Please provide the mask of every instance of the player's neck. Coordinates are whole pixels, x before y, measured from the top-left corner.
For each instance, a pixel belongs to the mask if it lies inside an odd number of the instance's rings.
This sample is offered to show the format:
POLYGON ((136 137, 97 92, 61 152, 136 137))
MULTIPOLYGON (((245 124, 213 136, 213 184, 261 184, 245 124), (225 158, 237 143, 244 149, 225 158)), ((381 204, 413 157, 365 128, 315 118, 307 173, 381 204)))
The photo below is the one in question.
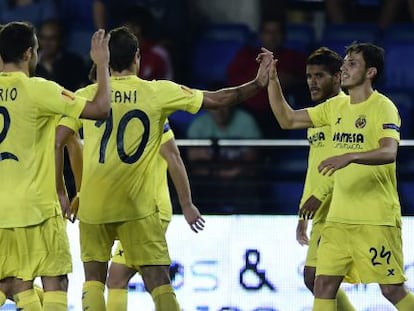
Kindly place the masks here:
POLYGON ((119 77, 120 76, 125 76, 136 75, 136 73, 130 70, 124 70, 120 72, 118 71, 111 71, 111 76, 119 77))
POLYGON ((352 104, 356 104, 361 103, 365 101, 370 97, 374 90, 373 89, 371 83, 366 83, 359 85, 352 88, 348 90, 350 98, 350 103, 352 104))
POLYGON ((22 64, 9 63, 5 63, 3 67, 3 72, 22 72, 28 76, 29 76, 29 71, 27 67, 22 64))

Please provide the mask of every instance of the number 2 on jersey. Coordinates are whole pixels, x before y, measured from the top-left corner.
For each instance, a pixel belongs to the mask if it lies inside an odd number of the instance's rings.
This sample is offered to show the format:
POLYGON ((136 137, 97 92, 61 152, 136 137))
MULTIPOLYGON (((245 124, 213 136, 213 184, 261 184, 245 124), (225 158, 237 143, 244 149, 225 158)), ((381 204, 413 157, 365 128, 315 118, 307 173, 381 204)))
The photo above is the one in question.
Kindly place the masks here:
MULTIPOLYGON (((8 110, 4 107, 0 107, 0 113, 3 117, 3 128, 0 133, 0 145, 5 139, 7 134, 10 127, 11 120, 10 117, 8 110)), ((9 152, 0 152, 0 161, 2 161, 8 159, 18 161, 18 160, 17 156, 9 152)))
MULTIPOLYGON (((117 131, 116 139, 117 151, 119 157, 122 162, 130 164, 137 162, 143 153, 146 145, 148 141, 149 137, 150 122, 148 116, 142 110, 135 109, 128 112, 124 114, 120 120, 119 125, 117 131), (138 119, 143 124, 144 130, 141 141, 135 152, 129 155, 126 153, 124 145, 124 137, 126 128, 129 122, 134 118, 138 119)), ((100 121, 95 121, 95 126, 99 128, 105 123, 105 129, 101 141, 99 155, 99 163, 105 163, 105 159, 108 142, 111 134, 113 130, 113 115, 111 110, 110 116, 106 120, 100 121)))

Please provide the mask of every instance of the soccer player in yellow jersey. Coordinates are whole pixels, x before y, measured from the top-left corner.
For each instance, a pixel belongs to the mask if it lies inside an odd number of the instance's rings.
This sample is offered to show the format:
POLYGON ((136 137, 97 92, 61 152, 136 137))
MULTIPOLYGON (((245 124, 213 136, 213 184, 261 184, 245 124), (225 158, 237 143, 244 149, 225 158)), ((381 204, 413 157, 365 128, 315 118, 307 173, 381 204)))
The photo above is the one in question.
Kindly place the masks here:
MULTIPOLYGON (((343 61, 340 55, 327 48, 323 47, 314 51, 307 59, 306 68, 307 83, 312 101, 319 104, 335 96, 347 96, 341 91, 340 82, 340 68, 343 61)), ((308 161, 308 166, 303 194, 301 199, 300 206, 312 196, 315 195, 321 183, 324 183, 326 178, 331 178, 318 173, 317 167, 320 162, 332 154, 332 147, 330 126, 325 126, 307 129, 307 136, 310 146, 308 161)), ((317 259, 317 251, 322 229, 325 223, 326 218, 331 200, 331 194, 328 193, 322 204, 313 217, 310 238, 307 235, 307 219, 299 218, 296 233, 297 241, 302 245, 309 245, 304 268, 304 278, 305 284, 310 291, 313 292, 317 259)), ((339 289, 337 295, 338 311, 350 311, 355 310, 343 290, 339 289)))
MULTIPOLYGON (((410 293, 405 285, 401 233, 401 218, 400 205, 396 185, 396 166, 395 162, 400 138, 400 117, 394 104, 386 97, 373 89, 373 84, 381 75, 384 65, 384 49, 370 43, 355 43, 346 48, 346 55, 341 70, 341 85, 349 91, 349 97, 334 97, 322 104, 312 108, 293 111, 283 97, 277 75, 276 66, 277 60, 273 61, 273 68, 270 72, 268 90, 272 108, 281 126, 288 129, 316 127, 330 125, 332 133, 333 154, 318 165, 318 171, 324 175, 333 175, 334 181, 331 203, 319 245, 314 292, 314 311, 330 311, 337 310, 336 301, 337 290, 345 275, 352 269, 356 270, 363 283, 378 283, 384 296, 399 310, 404 311, 414 310, 414 295, 410 293)), ((314 212, 306 208, 306 201, 300 212, 305 218, 314 212)))
MULTIPOLYGON (((167 122, 165 125, 160 148, 160 153, 157 158, 159 163, 156 168, 154 174, 158 174, 158 183, 159 185, 156 204, 159 208, 161 221, 164 233, 165 233, 172 216, 172 209, 167 180, 167 168, 178 195, 178 198, 185 218, 193 231, 197 233, 199 230, 203 230, 204 225, 204 221, 197 208, 193 205, 188 178, 185 167, 174 139, 174 135, 167 122)), ((137 273, 136 269, 127 266, 123 254, 121 243, 118 244, 109 269, 107 284, 108 288, 107 311, 118 311, 127 310, 127 295, 128 281, 137 273)))
POLYGON ((107 117, 110 110, 110 92, 108 68, 109 57, 108 42, 102 30, 95 33, 92 39, 91 57, 98 65, 98 90, 95 96, 90 100, 77 96, 55 83, 44 79, 30 77, 33 73, 36 65, 38 44, 34 28, 29 23, 13 22, 4 26, 0 33, 0 55, 3 61, 3 69, 0 75, 0 112, 1 116, 0 147, 0 216, 0 305, 4 304, 6 296, 12 296, 19 310, 41 310, 39 298, 33 289, 33 279, 41 276, 44 290, 43 310, 67 310, 67 273, 71 272, 71 259, 62 212, 65 207, 61 207, 56 193, 55 172, 53 164, 55 128, 60 115, 66 115, 75 118, 81 117, 98 119, 107 117))
MULTIPOLYGON (((82 299, 83 308, 89 311, 105 310, 104 289, 107 272, 107 263, 111 255, 111 249, 115 239, 119 239, 123 246, 126 264, 141 272, 146 288, 153 298, 157 310, 175 311, 180 309, 169 279, 169 271, 170 259, 156 201, 157 195, 157 176, 154 172, 159 151, 164 124, 168 115, 177 110, 184 110, 195 114, 201 107, 215 109, 240 102, 256 93, 267 84, 269 67, 272 57, 271 53, 263 53, 257 76, 254 80, 237 87, 228 88, 213 92, 193 90, 169 81, 146 81, 137 77, 140 59, 137 39, 126 27, 111 30, 111 38, 109 43, 112 96, 112 108, 110 117, 104 122, 83 121, 82 124, 66 124, 76 132, 82 125, 84 136, 84 164, 78 211, 82 260, 84 264, 85 276, 82 299)), ((88 98, 92 97, 96 91, 96 85, 92 85, 76 92, 88 98)))

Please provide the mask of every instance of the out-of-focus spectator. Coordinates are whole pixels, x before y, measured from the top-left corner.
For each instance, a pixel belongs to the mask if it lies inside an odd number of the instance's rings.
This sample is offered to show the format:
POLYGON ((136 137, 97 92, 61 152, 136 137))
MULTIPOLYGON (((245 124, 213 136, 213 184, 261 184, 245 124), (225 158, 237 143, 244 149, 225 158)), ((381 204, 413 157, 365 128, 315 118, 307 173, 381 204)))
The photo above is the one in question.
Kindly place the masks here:
POLYGON ((58 17, 56 8, 54 0, 0 0, 0 23, 4 24, 9 22, 16 21, 26 21, 31 22, 34 26, 38 27, 42 21, 52 18, 56 18, 58 17))
POLYGON ((189 18, 188 1, 184 0, 94 0, 94 17, 96 26, 109 29, 121 25, 124 20, 125 15, 129 14, 130 11, 137 7, 144 8, 152 14, 154 23, 150 30, 152 36, 146 38, 157 42, 171 57, 172 66, 177 69, 174 73, 174 80, 178 81, 182 81, 187 74, 187 64, 188 62, 187 53, 191 35, 189 24, 189 18))
POLYGON ((341 24, 351 22, 373 22, 377 23, 380 30, 384 30, 393 23, 405 22, 409 19, 414 20, 414 0, 383 0, 371 1, 355 0, 326 0, 325 4, 328 21, 333 24, 341 24))
POLYGON ((141 56, 139 77, 147 80, 158 79, 164 79, 173 80, 173 70, 171 60, 168 51, 162 46, 151 40, 151 31, 155 26, 155 21, 150 11, 142 7, 135 7, 128 10, 123 17, 122 24, 128 27, 137 37, 139 41, 139 47, 141 56))
POLYGON ((88 68, 81 57, 72 53, 65 51, 63 43, 63 29, 61 23, 57 20, 51 19, 43 22, 40 27, 38 35, 39 43, 39 61, 36 70, 36 75, 37 75, 56 82, 68 89, 74 91, 88 83, 88 68))
MULTIPOLYGON (((283 88, 287 90, 287 95, 302 99, 306 85, 304 68, 306 63, 306 55, 301 52, 284 47, 286 35, 286 30, 284 18, 267 18, 262 21, 259 34, 261 43, 256 46, 245 46, 238 52, 228 68, 228 81, 230 85, 236 85, 255 76, 258 64, 255 61, 254 55, 258 55, 261 45, 274 53, 274 57, 280 60, 278 67, 280 80, 283 88)), ((272 120, 270 106, 268 102, 266 91, 262 91, 244 103, 244 105, 256 118, 266 138, 279 138, 285 135, 277 124, 272 120)))
POLYGON ((101 27, 105 23, 107 28, 109 28, 118 25, 122 22, 124 14, 130 9, 136 7, 143 7, 150 11, 157 23, 157 29, 154 29, 157 35, 164 36, 171 38, 179 39, 178 35, 184 35, 187 25, 188 16, 187 15, 187 5, 185 0, 93 0, 95 12, 95 21, 99 23, 101 27))
MULTIPOLYGON (((259 175, 257 164, 259 156, 258 151, 253 147, 222 147, 215 145, 211 147, 192 147, 188 151, 189 166, 193 183, 194 196, 201 207, 206 211, 221 211, 225 213, 251 213, 258 212, 259 205, 256 182, 259 175)), ((260 130, 254 118, 248 113, 239 108, 226 108, 207 112, 196 118, 190 126, 186 137, 192 139, 258 139, 262 138, 260 130)))
POLYGON ((89 31, 93 33, 94 29, 103 28, 105 27, 95 27, 94 12, 93 6, 94 4, 93 0, 58 0, 56 1, 61 21, 68 32, 77 31, 89 31))

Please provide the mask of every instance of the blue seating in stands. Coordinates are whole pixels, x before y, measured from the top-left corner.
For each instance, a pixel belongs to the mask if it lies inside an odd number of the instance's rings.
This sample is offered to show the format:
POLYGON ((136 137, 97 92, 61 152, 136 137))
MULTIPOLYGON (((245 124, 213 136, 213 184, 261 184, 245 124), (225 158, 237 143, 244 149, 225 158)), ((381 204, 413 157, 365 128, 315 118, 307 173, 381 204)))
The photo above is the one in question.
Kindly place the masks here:
POLYGON ((303 23, 299 24, 287 24, 286 29, 286 47, 300 51, 301 51, 307 54, 313 49, 315 40, 315 35, 314 30, 312 25, 303 23))
POLYGON ((211 88, 211 85, 221 86, 219 84, 226 84, 227 78, 227 68, 235 56, 236 52, 244 45, 241 42, 233 40, 219 40, 201 39, 196 43, 193 51, 192 68, 192 80, 197 88, 211 88))
POLYGON ((383 36, 383 40, 385 43, 400 42, 414 42, 414 24, 412 23, 397 23, 399 24, 394 24, 389 26, 384 32, 383 36))
POLYGON ((409 93, 406 92, 388 91, 383 92, 391 99, 398 108, 401 119, 401 139, 409 139, 413 137, 413 119, 414 105, 413 96, 409 93))
POLYGON ((276 182, 272 183, 272 193, 274 205, 274 212, 280 214, 298 214, 299 205, 303 190, 303 182, 296 182, 284 181, 282 182, 276 182))
POLYGON ((205 113, 205 110, 200 110, 196 115, 183 111, 177 111, 172 114, 168 118, 176 137, 179 138, 184 138, 187 136, 187 132, 188 128, 194 119, 199 116, 205 113))
POLYGON ((373 24, 357 23, 346 23, 348 24, 327 25, 322 36, 321 45, 326 46, 332 49, 337 52, 341 55, 344 55, 345 47, 349 45, 354 41, 363 42, 370 42, 375 43, 378 39, 379 32, 377 27, 373 24))
POLYGON ((215 41, 233 41, 238 42, 243 44, 247 44, 252 38, 252 34, 249 28, 246 24, 236 23, 230 23, 226 24, 210 24, 205 27, 201 32, 200 36, 201 38, 215 41))
POLYGON ((414 53, 414 41, 410 42, 406 41, 384 41, 385 55, 385 62, 386 66, 385 71, 385 85, 388 89, 407 90, 411 90, 414 85, 414 61, 413 57, 414 53))
POLYGON ((414 194, 413 196, 414 188, 414 182, 406 181, 402 181, 404 182, 400 182, 398 188, 399 188, 399 192, 401 204, 402 211, 403 215, 414 215, 414 194))
POLYGON ((93 34, 93 31, 85 30, 74 30, 68 34, 68 36, 66 40, 66 44, 65 46, 67 47, 68 51, 72 52, 82 57, 85 61, 89 61, 89 55, 91 43, 91 39, 93 34))

